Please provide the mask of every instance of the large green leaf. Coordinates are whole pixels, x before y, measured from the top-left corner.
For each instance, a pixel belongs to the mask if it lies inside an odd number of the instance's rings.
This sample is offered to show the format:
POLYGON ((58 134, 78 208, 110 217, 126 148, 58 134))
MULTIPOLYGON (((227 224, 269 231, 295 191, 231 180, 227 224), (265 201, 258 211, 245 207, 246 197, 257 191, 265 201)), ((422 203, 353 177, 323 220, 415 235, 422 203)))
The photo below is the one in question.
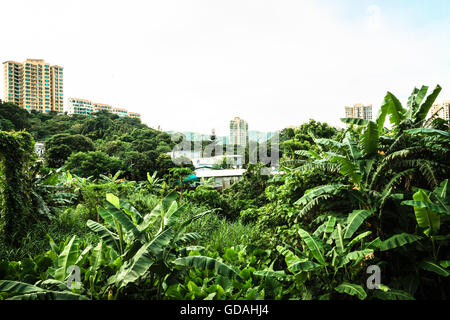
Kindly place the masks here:
POLYGON ((384 100, 384 101, 378 112, 376 120, 378 131, 380 135, 383 131, 384 125, 388 111, 389 107, 389 103, 386 99, 386 96, 384 100))
POLYGON ((321 186, 313 189, 303 195, 300 199, 295 202, 296 205, 304 205, 308 203, 316 197, 317 197, 324 194, 329 194, 334 195, 338 194, 341 190, 348 188, 348 185, 338 184, 328 184, 330 185, 321 186))
POLYGON ((379 133, 378 128, 376 123, 372 121, 369 121, 362 135, 362 141, 363 149, 366 155, 370 155, 375 154, 378 150, 378 145, 379 133))
MULTIPOLYGON (((176 206, 175 210, 171 211, 169 210, 165 216, 164 219, 164 223, 165 227, 170 227, 174 225, 179 219, 183 212, 185 212, 186 208, 188 208, 184 204, 180 207, 176 206)), ((176 204, 176 201, 174 201, 174 204, 176 204)))
POLYGON ((408 108, 412 109, 414 102, 415 104, 415 99, 417 94, 419 91, 420 90, 416 87, 415 87, 409 97, 407 103, 408 108))
POLYGON ((118 242, 119 238, 117 234, 109 230, 109 229, 102 225, 94 221, 90 220, 87 221, 87 226, 93 231, 98 234, 103 241, 108 245, 113 247, 116 251, 120 251, 118 242))
POLYGON ((44 291, 43 289, 27 283, 15 281, 7 280, 0 280, 0 292, 7 292, 17 294, 25 294, 35 292, 39 292, 44 291))
POLYGON ((178 207, 177 200, 177 191, 172 191, 169 195, 164 198, 152 211, 144 216, 141 223, 136 228, 141 232, 145 231, 150 225, 158 222, 160 224, 159 233, 166 227, 171 227, 178 219, 185 210, 185 206, 178 207))
POLYGON ((364 300, 367 296, 367 294, 363 288, 362 286, 354 284, 344 282, 334 289, 340 293, 345 293, 353 296, 357 296, 360 300, 364 300))
POLYGON ((392 124, 399 125, 400 122, 404 119, 406 111, 402 106, 399 100, 390 92, 388 92, 385 98, 385 103, 387 103, 388 107, 388 114, 390 114, 390 121, 392 124))
POLYGON ((345 246, 343 236, 343 232, 340 223, 338 223, 337 226, 335 236, 335 240, 336 246, 340 253, 344 253, 345 250, 345 246))
POLYGON ((372 213, 371 211, 367 210, 355 210, 348 216, 347 221, 347 225, 346 230, 344 236, 345 239, 348 239, 352 237, 352 236, 361 225, 367 217, 369 217, 372 213))
POLYGON ((450 214, 450 212, 444 207, 439 206, 429 202, 412 200, 407 200, 400 203, 403 205, 407 205, 420 208, 426 208, 437 213, 450 214))
POLYGON ((56 291, 69 291, 70 293, 71 289, 67 286, 67 283, 53 279, 47 279, 45 280, 36 282, 35 285, 45 290, 56 291))
POLYGON ((359 150, 358 145, 354 138, 350 132, 347 132, 343 141, 344 144, 347 145, 348 150, 353 160, 357 160, 361 158, 362 157, 362 153, 360 149, 359 150))
POLYGON ((433 192, 435 195, 443 200, 447 203, 450 202, 450 196, 449 179, 445 179, 447 180, 442 181, 439 187, 436 188, 433 192))
POLYGON ((349 242, 347 246, 347 249, 351 249, 353 245, 354 245, 371 234, 373 232, 369 231, 367 231, 358 235, 349 242))
POLYGON ((133 257, 129 262, 122 264, 117 274, 112 277, 108 280, 108 283, 115 282, 116 286, 120 288, 126 286, 128 283, 136 281, 139 278, 144 275, 155 261, 154 258, 149 255, 147 251, 148 243, 147 245, 143 245, 133 257))
POLYGON ((90 268, 92 273, 96 272, 99 268, 99 267, 105 263, 104 255, 103 250, 103 241, 100 241, 94 249, 92 254, 90 258, 90 268))
POLYGON ((173 190, 162 200, 161 204, 164 211, 168 211, 171 205, 172 207, 174 200, 175 202, 178 196, 177 192, 174 190, 173 190))
POLYGON ((372 249, 362 249, 364 250, 353 251, 347 254, 345 258, 352 261, 356 261, 358 262, 364 258, 366 256, 372 253, 373 253, 374 250, 372 249))
POLYGON ((85 259, 87 258, 88 254, 92 248, 93 247, 89 245, 83 250, 77 259, 75 263, 75 265, 82 265, 85 259))
POLYGON ((448 132, 436 129, 428 128, 417 128, 413 129, 405 130, 405 133, 412 134, 410 135, 423 134, 428 135, 441 136, 445 138, 450 138, 450 133, 448 132))
POLYGON ((419 264, 419 267, 425 270, 433 272, 441 276, 446 277, 450 274, 450 272, 446 270, 446 269, 432 261, 426 260, 428 261, 423 261, 423 262, 419 264))
POLYGON ((175 234, 175 230, 171 228, 167 228, 162 232, 157 235, 149 244, 147 248, 148 252, 152 254, 155 257, 159 257, 162 252, 164 251, 174 238, 175 234))
MULTIPOLYGON (((424 233, 427 235, 432 235, 437 234, 440 228, 440 218, 439 214, 434 211, 427 208, 415 206, 414 209, 415 214, 418 225, 422 228, 425 228, 424 233)), ((427 195, 424 191, 420 189, 419 191, 412 195, 415 201, 419 201, 423 202, 432 203, 427 195)))
MULTIPOLYGON (((343 146, 344 145, 340 142, 333 139, 320 138, 316 138, 315 137, 314 142, 319 145, 323 145, 330 149, 334 149, 338 150, 342 148, 343 146)), ((295 154, 303 155, 307 157, 311 156, 312 155, 315 159, 314 153, 310 153, 308 149, 308 151, 304 150, 298 150, 294 152, 296 153, 295 154), (302 154, 302 151, 306 152, 308 154, 302 154)))
POLYGON ((359 173, 359 168, 356 162, 344 156, 329 152, 324 153, 329 157, 329 161, 332 163, 339 163, 340 167, 340 171, 342 175, 346 175, 349 176, 351 182, 355 184, 359 184, 362 180, 362 176, 360 172, 359 173))
POLYGON ((267 277, 271 277, 275 278, 284 279, 289 278, 288 275, 286 275, 284 271, 263 270, 262 270, 258 270, 258 271, 253 272, 254 275, 259 276, 266 278, 267 277))
POLYGON ((174 263, 176 265, 196 268, 200 270, 214 270, 216 274, 224 276, 228 278, 232 278, 241 279, 238 273, 229 266, 213 258, 205 256, 189 256, 187 257, 182 257, 175 260, 174 263))
POLYGON ((135 281, 146 273, 149 269, 158 259, 165 248, 166 248, 173 238, 174 232, 170 227, 159 234, 151 241, 143 245, 133 256, 130 260, 123 264, 121 266, 117 274, 109 279, 108 283, 115 282, 118 287, 124 287, 129 283, 135 281))
POLYGON ((445 214, 449 215, 450 213, 450 195, 449 180, 447 179, 443 181, 442 181, 440 185, 430 194, 430 200, 431 200, 437 204, 442 210, 437 211, 437 212, 441 212, 445 211, 445 214))
POLYGON ((107 193, 106 196, 106 200, 111 204, 118 209, 120 209, 120 201, 118 197, 113 194, 109 193, 107 193))
POLYGON ((177 245, 181 245, 187 243, 191 243, 198 240, 202 238, 202 236, 198 233, 186 233, 178 237, 177 238, 175 244, 177 245))
POLYGON ((427 97, 425 102, 421 105, 413 115, 414 119, 416 123, 421 121, 425 119, 429 111, 442 89, 440 85, 437 85, 436 87, 431 94, 427 97))
POLYGON ((341 118, 340 120, 345 123, 348 124, 352 125, 365 126, 370 121, 359 118, 341 118))
POLYGON ((37 292, 20 295, 7 299, 9 300, 89 300, 87 297, 69 292, 47 291, 43 291, 45 292, 37 292))
MULTIPOLYGON (((423 85, 419 91, 418 91, 416 96, 415 97, 414 101, 417 109, 421 104, 427 93, 429 88, 428 86, 423 85)), ((417 110, 413 110, 414 112, 417 110)))
POLYGON ((412 243, 422 238, 419 236, 406 233, 401 233, 393 236, 383 241, 379 246, 380 251, 384 251, 392 249, 403 246, 407 244, 412 243))
POLYGON ((139 224, 143 221, 143 217, 141 215, 137 210, 137 209, 133 207, 130 203, 126 202, 127 201, 120 200, 120 205, 122 210, 128 215, 132 218, 133 222, 135 225, 139 224))
POLYGON ((400 290, 395 289, 391 289, 388 291, 376 290, 374 296, 379 299, 384 300, 415 300, 413 296, 407 292, 400 290))
POLYGON ((327 223, 326 221, 326 226, 324 232, 330 234, 333 232, 334 228, 335 225, 337 220, 336 217, 333 216, 329 216, 327 223))
POLYGON ((310 271, 318 268, 320 265, 311 261, 301 259, 303 260, 300 260, 300 259, 297 261, 292 263, 288 266, 289 272, 290 270, 293 274, 294 273, 305 271, 310 271))
POLYGON ((130 219, 127 214, 124 213, 121 209, 116 207, 112 205, 107 205, 106 209, 111 216, 114 217, 127 232, 131 232, 136 238, 140 236, 140 232, 133 223, 130 219))
POLYGON ((303 253, 299 252, 300 257, 292 252, 289 248, 288 246, 284 247, 280 246, 277 246, 277 251, 285 257, 285 261, 288 268, 290 268, 290 266, 298 262, 303 262, 308 260, 307 256, 301 254, 303 253))
POLYGON ((114 227, 115 226, 113 217, 109 212, 109 211, 104 208, 99 206, 97 209, 98 214, 102 217, 105 223, 105 225, 112 227, 114 227))
POLYGON ((311 235, 306 231, 300 228, 298 232, 306 244, 314 258, 321 264, 324 265, 326 264, 325 259, 323 255, 323 245, 322 241, 318 238, 312 235, 311 235))
POLYGON ((68 243, 64 248, 59 256, 58 255, 57 261, 58 269, 56 269, 54 278, 60 281, 64 281, 68 275, 66 271, 70 266, 75 265, 77 260, 79 256, 79 241, 77 236, 73 236, 68 243))

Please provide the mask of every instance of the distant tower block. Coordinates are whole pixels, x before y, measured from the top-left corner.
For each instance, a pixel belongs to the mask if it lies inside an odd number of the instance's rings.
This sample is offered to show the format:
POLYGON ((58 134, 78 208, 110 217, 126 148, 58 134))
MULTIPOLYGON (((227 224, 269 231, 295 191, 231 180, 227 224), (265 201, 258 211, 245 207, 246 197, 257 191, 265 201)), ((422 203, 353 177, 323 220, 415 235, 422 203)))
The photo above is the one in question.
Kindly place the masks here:
POLYGON ((372 105, 355 104, 354 106, 345 106, 345 117, 348 118, 358 118, 366 120, 372 120, 372 105))
POLYGON ((439 104, 435 104, 431 107, 430 112, 430 117, 436 118, 440 118, 446 120, 450 120, 450 101, 444 101, 443 103, 439 104))
POLYGON ((235 119, 230 121, 230 143, 233 144, 242 146, 246 146, 248 139, 248 124, 245 120, 238 118, 240 117, 235 117, 235 119))
POLYGON ((4 101, 11 102, 28 111, 34 110, 40 112, 48 112, 53 111, 59 113, 63 113, 63 67, 55 65, 52 66, 41 59, 28 59, 24 62, 7 61, 3 62, 4 68, 4 101))

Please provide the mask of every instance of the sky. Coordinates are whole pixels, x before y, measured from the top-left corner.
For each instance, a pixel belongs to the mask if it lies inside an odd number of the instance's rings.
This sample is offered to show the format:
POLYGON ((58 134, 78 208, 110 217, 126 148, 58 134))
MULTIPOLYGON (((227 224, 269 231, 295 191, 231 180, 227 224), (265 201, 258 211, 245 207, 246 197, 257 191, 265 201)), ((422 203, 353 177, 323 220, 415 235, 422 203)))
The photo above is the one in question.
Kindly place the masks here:
MULTIPOLYGON (((436 101, 450 100, 450 1, 446 0, 239 0, 131 0, 125 1, 81 0, 73 1, 39 0, 13 0, 0 2, 2 40, 0 44, 0 61, 24 61, 28 58, 44 59, 48 63, 63 66, 65 106, 70 96, 108 104, 141 113, 143 122, 152 127, 164 130, 191 131, 209 134, 214 127, 218 135, 228 135, 229 120, 239 116, 248 122, 249 130, 274 131, 292 125, 298 125, 312 119, 343 127, 339 119, 345 116, 344 106, 359 103, 372 104, 375 117, 387 91, 392 92, 405 104, 413 88, 428 85, 431 91, 438 83, 444 88, 436 101)), ((0 94, 3 98, 3 85, 0 94)))

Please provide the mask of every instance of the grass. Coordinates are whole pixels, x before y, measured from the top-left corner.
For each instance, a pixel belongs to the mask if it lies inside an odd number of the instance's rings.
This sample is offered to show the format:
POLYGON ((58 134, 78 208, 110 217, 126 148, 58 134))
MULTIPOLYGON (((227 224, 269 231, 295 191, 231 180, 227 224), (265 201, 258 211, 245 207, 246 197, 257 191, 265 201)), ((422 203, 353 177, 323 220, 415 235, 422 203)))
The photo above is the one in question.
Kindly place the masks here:
MULTIPOLYGON (((79 237, 81 243, 86 245, 96 243, 99 237, 86 226, 87 219, 93 219, 91 210, 84 204, 79 204, 75 207, 70 207, 60 211, 58 215, 49 221, 44 221, 34 225, 28 233, 22 238, 20 247, 14 248, 8 246, 0 242, 0 260, 3 259, 13 261, 19 261, 27 257, 32 257, 46 251, 50 250, 49 240, 47 234, 58 244, 75 235, 79 237)), ((217 251, 222 255, 226 248, 239 245, 245 245, 254 244, 258 238, 258 234, 255 225, 251 223, 245 224, 239 220, 233 221, 228 220, 224 217, 214 212, 210 212, 204 216, 192 222, 188 227, 186 232, 198 232, 202 237, 197 244, 203 246, 212 251, 217 251)), ((149 213, 162 200, 158 196, 150 194, 146 192, 137 192, 130 195, 127 199, 142 215, 149 213)), ((208 208, 195 205, 187 202, 187 209, 181 218, 181 221, 208 210, 208 208)))
POLYGON ((96 234, 92 233, 86 225, 87 220, 85 216, 87 211, 82 205, 75 208, 69 208, 61 212, 50 221, 42 221, 38 224, 34 224, 30 231, 21 239, 19 247, 11 247, 5 243, 0 243, 0 260, 18 261, 28 257, 32 257, 46 251, 50 250, 50 244, 47 234, 51 236, 54 241, 58 244, 75 235, 80 238, 80 242, 88 244, 96 242, 98 238, 96 234))
MULTIPOLYGON (((226 248, 239 245, 246 245, 253 244, 258 238, 258 236, 255 225, 251 223, 247 224, 242 223, 240 220, 232 221, 227 220, 226 218, 214 212, 211 212, 192 222, 186 230, 188 232, 198 232, 202 237, 198 244, 203 246, 212 251, 217 251, 221 254, 224 254, 226 248)), ((188 205, 188 208, 185 219, 190 216, 196 215, 208 210, 207 208, 188 205)))

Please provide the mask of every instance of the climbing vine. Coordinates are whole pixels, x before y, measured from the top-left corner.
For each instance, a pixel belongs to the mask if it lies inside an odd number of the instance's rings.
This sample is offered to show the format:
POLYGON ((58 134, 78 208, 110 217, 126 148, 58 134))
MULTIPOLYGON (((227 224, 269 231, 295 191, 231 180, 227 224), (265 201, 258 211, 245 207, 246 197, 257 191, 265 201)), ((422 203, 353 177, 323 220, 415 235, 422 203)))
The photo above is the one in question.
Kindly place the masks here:
POLYGON ((26 229, 27 219, 31 213, 30 183, 29 170, 31 163, 35 160, 34 149, 34 142, 31 135, 25 131, 15 132, 8 132, 0 131, 0 239, 10 244, 17 244, 17 241, 26 229))

